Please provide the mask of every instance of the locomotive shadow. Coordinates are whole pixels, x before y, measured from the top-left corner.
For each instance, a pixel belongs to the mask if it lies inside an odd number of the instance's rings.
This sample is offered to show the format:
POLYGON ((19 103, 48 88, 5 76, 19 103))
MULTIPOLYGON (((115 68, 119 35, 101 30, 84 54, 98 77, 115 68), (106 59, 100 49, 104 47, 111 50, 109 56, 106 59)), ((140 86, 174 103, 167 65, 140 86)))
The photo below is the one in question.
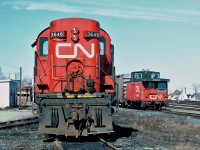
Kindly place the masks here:
POLYGON ((114 142, 118 139, 124 137, 128 137, 132 136, 136 137, 137 135, 138 130, 132 129, 134 128, 124 127, 120 126, 113 123, 113 128, 114 132, 110 134, 104 134, 99 136, 101 137, 107 141, 114 142))
POLYGON ((84 136, 80 137, 76 138, 77 137, 70 137, 72 136, 68 137, 67 137, 59 135, 60 136, 49 137, 43 140, 43 142, 53 142, 57 139, 56 138, 61 142, 95 142, 99 141, 98 137, 94 135, 90 135, 83 137, 84 136))
POLYGON ((102 138, 107 141, 114 142, 118 139, 124 137, 128 137, 132 136, 136 137, 137 135, 138 130, 136 130, 132 128, 122 127, 115 124, 113 124, 113 128, 114 132, 109 134, 90 135, 85 137, 81 136, 83 137, 77 137, 79 138, 73 137, 58 136, 54 137, 56 136, 50 136, 44 140, 42 141, 45 142, 51 142, 55 141, 55 138, 58 138, 59 141, 64 142, 98 142, 99 140, 98 136, 99 137, 102 138))

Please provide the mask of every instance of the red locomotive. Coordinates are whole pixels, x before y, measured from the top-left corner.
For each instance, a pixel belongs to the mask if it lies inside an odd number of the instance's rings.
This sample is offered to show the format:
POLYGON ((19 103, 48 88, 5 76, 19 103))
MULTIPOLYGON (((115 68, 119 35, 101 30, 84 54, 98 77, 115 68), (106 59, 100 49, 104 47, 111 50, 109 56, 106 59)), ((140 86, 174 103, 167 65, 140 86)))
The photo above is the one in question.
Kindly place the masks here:
POLYGON ((124 99, 126 100, 121 103, 127 105, 131 107, 143 108, 152 107, 155 109, 161 110, 163 106, 168 106, 168 88, 167 84, 169 81, 169 79, 161 79, 160 77, 160 73, 146 70, 141 71, 133 72, 131 74, 130 81, 126 82, 126 86, 124 94, 124 99))
POLYGON ((89 134, 95 134, 113 132, 112 121, 112 117, 111 100, 114 94, 114 47, 111 43, 110 37, 100 26, 99 22, 90 19, 78 18, 65 18, 52 21, 49 27, 43 30, 38 36, 36 40, 32 45, 32 47, 36 46, 35 56, 34 77, 35 84, 34 93, 35 102, 38 106, 39 120, 39 131, 43 133, 70 136, 86 136, 89 134))

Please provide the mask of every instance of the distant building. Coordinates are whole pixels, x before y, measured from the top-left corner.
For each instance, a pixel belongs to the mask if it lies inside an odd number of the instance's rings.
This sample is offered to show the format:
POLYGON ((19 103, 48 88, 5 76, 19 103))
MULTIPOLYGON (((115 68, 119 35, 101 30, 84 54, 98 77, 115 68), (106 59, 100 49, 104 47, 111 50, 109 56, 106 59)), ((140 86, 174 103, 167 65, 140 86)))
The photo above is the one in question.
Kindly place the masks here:
POLYGON ((188 100, 189 99, 187 94, 186 94, 184 90, 178 90, 178 89, 173 92, 173 93, 169 95, 169 99, 172 100, 180 100, 178 101, 188 100))
POLYGON ((17 93, 18 87, 17 82, 14 81, 16 80, 0 80, 0 108, 11 107, 17 106, 17 93))
POLYGON ((191 101, 200 100, 200 93, 192 94, 186 94, 184 90, 177 90, 179 89, 176 90, 172 93, 169 95, 169 99, 172 100, 184 101, 188 100, 191 101))
POLYGON ((128 74, 124 74, 118 75, 116 76, 115 81, 117 83, 116 90, 116 95, 117 99, 119 102, 123 102, 124 100, 125 93, 126 89, 126 83, 130 81, 131 81, 131 73, 126 73, 128 74))
POLYGON ((194 94, 187 94, 189 100, 194 101, 195 99, 195 98, 194 94))
MULTIPOLYGON (((21 88, 21 101, 22 99, 21 103, 22 102, 32 101, 32 87, 30 86, 25 86, 21 88)), ((17 93, 18 99, 20 99, 20 90, 19 88, 17 93)))
POLYGON ((195 93, 191 96, 192 98, 192 100, 200 100, 200 93, 195 93))

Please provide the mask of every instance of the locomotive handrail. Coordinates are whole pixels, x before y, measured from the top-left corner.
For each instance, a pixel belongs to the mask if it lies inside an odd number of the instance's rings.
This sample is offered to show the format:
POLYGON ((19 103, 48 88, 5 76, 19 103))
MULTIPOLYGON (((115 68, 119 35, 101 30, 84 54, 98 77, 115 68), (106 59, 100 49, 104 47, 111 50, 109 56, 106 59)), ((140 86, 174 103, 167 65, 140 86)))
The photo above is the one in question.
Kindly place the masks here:
POLYGON ((31 87, 34 87, 43 76, 53 67, 53 65, 47 69, 38 79, 31 87))
POLYGON ((45 71, 40 58, 37 53, 36 51, 35 54, 37 57, 40 63, 43 70, 44 71, 45 71))
MULTIPOLYGON (((56 68, 53 68, 52 71, 52 78, 53 80, 57 80, 58 82, 59 78, 54 77, 54 69, 56 68)), ((51 60, 52 64, 54 64, 54 61, 53 56, 52 54, 51 60)), ((52 65, 52 67, 61 66, 63 66, 64 68, 65 65, 52 65)), ((63 77, 63 78, 67 79, 64 77, 63 77)))
MULTIPOLYGON (((114 79, 109 76, 108 77, 118 86, 118 85, 117 81, 116 83, 114 79)), ((107 75, 109 74, 107 73, 102 69, 100 67, 101 72, 102 70, 104 74, 105 73, 107 75)))
MULTIPOLYGON (((108 76, 114 83, 117 87, 117 90, 119 88, 119 84, 117 82, 116 83, 114 79, 109 76, 108 76)), ((117 100, 118 104, 117 102, 117 113, 119 110, 119 100, 117 100)), ((107 76, 108 74, 100 67, 99 67, 101 71, 103 71, 107 76)), ((116 94, 116 93, 115 92, 115 94, 116 94)))

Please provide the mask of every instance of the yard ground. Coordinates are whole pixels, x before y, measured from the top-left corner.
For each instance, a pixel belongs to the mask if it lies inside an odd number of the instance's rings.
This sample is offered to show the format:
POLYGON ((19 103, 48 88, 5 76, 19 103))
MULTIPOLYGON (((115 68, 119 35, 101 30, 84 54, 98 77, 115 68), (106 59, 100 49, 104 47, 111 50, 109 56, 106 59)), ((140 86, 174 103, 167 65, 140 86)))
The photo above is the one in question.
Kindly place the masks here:
POLYGON ((117 137, 119 133, 121 138, 116 138, 116 140, 111 140, 110 142, 117 147, 125 149, 135 149, 139 150, 150 149, 169 150, 167 149, 184 150, 200 150, 200 119, 195 119, 188 117, 179 116, 160 112, 148 111, 136 110, 130 109, 120 108, 117 114, 113 118, 113 123, 118 126, 115 132, 112 136, 117 137), (117 130, 122 127, 125 130, 117 130), (124 137, 122 136, 124 133, 124 137))

